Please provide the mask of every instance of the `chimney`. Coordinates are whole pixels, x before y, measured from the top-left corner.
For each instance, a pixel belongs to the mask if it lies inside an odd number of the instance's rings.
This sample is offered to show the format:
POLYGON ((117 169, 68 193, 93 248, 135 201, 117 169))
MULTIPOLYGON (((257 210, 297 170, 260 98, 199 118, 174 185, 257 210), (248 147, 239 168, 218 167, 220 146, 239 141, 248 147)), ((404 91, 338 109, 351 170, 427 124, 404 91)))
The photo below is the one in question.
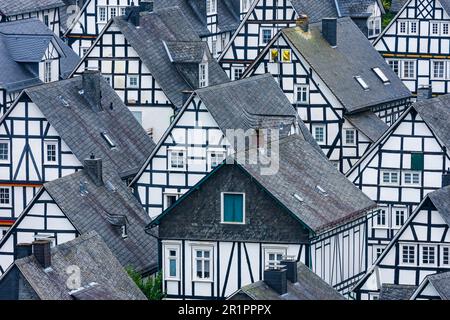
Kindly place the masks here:
POLYGON ((265 283, 280 295, 287 293, 287 273, 286 269, 279 265, 275 266, 269 266, 264 272, 264 279, 265 283))
POLYGON ((82 75, 82 91, 85 98, 91 106, 95 111, 102 111, 101 100, 101 91, 100 82, 101 76, 99 70, 85 70, 82 75))
POLYGON ((294 256, 290 256, 288 257, 287 257, 281 261, 281 265, 284 265, 286 268, 286 274, 287 280, 288 280, 293 283, 297 283, 298 279, 297 262, 295 257, 294 256))
POLYGON ((153 11, 153 4, 154 6, 153 2, 140 2, 139 7, 140 12, 149 12, 153 11))
POLYGON ((308 32, 309 30, 309 18, 307 15, 303 14, 300 14, 296 21, 296 26, 300 28, 305 32, 308 32))
POLYGON ((37 260, 44 269, 49 268, 51 265, 51 254, 50 250, 51 246, 51 241, 47 240, 36 240, 38 241, 34 241, 32 245, 33 249, 33 254, 37 260))
POLYGON ((323 18, 322 21, 322 34, 323 36, 332 47, 336 47, 337 45, 337 19, 335 18, 323 18))
POLYGON ((131 23, 135 26, 138 27, 140 23, 140 12, 141 8, 139 6, 135 6, 133 1, 131 4, 131 5, 126 8, 125 17, 125 19, 131 23))
POLYGON ((449 186, 450 186, 450 168, 445 172, 443 173, 442 178, 442 188, 449 186))
POLYGON ((91 154, 90 158, 84 160, 84 169, 88 175, 97 187, 99 187, 103 185, 102 172, 102 159, 98 158, 95 157, 94 154, 91 154))
POLYGON ((416 99, 418 102, 421 101, 427 100, 432 98, 432 91, 430 86, 426 85, 421 85, 417 90, 417 95, 416 99))
POLYGON ((16 246, 15 255, 16 253, 16 259, 21 259, 29 256, 32 255, 33 250, 31 249, 33 248, 31 243, 21 243, 16 246))

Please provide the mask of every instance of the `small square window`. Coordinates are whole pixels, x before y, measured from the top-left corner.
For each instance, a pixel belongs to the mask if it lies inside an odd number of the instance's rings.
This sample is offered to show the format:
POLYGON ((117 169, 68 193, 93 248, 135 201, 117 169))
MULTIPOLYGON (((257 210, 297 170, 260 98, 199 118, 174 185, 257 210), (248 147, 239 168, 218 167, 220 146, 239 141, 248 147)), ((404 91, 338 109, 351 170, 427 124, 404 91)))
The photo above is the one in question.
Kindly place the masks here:
POLYGON ((9 141, 1 140, 0 141, 0 162, 5 163, 9 162, 10 156, 9 151, 10 153, 9 146, 10 146, 9 141))
POLYGON ((164 209, 167 209, 174 205, 179 198, 181 194, 175 193, 171 194, 164 194, 165 200, 164 209))
POLYGON ((294 98, 296 104, 308 104, 309 102, 309 85, 305 84, 296 84, 294 88, 294 98))
POLYGON ((128 76, 128 87, 131 88, 138 88, 139 85, 138 76, 128 76))
POLYGON ((169 150, 169 162, 170 168, 176 170, 180 170, 184 169, 186 164, 185 161, 186 161, 185 157, 186 155, 184 150, 169 150))
POLYGON ((325 126, 320 125, 316 125, 314 126, 313 127, 313 136, 317 143, 322 144, 326 143, 325 142, 325 126))
POLYGON ((232 79, 233 81, 238 80, 242 77, 244 70, 244 68, 242 67, 232 67, 232 79))
POLYGON ((345 144, 348 145, 355 145, 356 143, 356 133, 355 129, 346 129, 344 130, 345 134, 345 144))
POLYGON ((450 247, 442 247, 441 250, 441 256, 442 254, 441 261, 441 265, 446 266, 450 265, 449 254, 450 256, 450 247))
POLYGON ((272 29, 270 28, 266 28, 262 29, 262 39, 261 41, 263 45, 265 45, 269 43, 272 38, 272 29))
POLYGON ((245 217, 245 194, 241 193, 222 193, 222 223, 226 223, 243 224, 245 217))
POLYGON ((11 197, 10 192, 11 194, 11 189, 8 187, 0 187, 0 206, 10 205, 11 201, 11 197))

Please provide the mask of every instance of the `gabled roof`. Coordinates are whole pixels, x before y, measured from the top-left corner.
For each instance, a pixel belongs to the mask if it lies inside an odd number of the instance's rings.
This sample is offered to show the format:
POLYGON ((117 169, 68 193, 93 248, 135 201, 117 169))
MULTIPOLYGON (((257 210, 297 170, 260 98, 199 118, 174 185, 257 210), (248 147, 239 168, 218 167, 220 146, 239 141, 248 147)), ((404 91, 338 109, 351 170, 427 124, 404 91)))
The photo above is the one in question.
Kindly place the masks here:
POLYGON ((373 13, 369 10, 370 6, 373 6, 376 2, 380 8, 382 13, 384 13, 384 6, 380 0, 336 0, 335 2, 337 6, 338 11, 341 17, 362 18, 368 18, 373 13))
POLYGON ((44 270, 40 264, 33 255, 14 261, 17 268, 40 299, 45 300, 107 300, 111 299, 118 300, 147 300, 143 294, 126 272, 99 235, 94 232, 90 232, 71 241, 57 246, 51 249, 51 267, 44 270), (67 286, 67 269, 76 265, 80 270, 81 288, 72 292, 67 286))
POLYGON ((2 71, 0 74, 0 87, 4 88, 8 91, 17 91, 29 86, 41 83, 39 77, 36 63, 41 61, 50 42, 54 45, 60 56, 60 77, 65 79, 79 61, 79 57, 41 21, 35 18, 4 23, 0 24, 0 63, 2 66, 2 71))
POLYGON ((412 295, 417 288, 417 286, 411 285, 404 285, 386 284, 382 284, 379 297, 380 300, 409 300, 412 295))
POLYGON ((104 164, 103 173, 104 186, 96 186, 84 170, 44 184, 44 188, 81 235, 94 231, 102 237, 115 256, 124 267, 131 266, 137 270, 144 273, 155 268, 157 263, 157 241, 145 233, 144 228, 150 222, 150 218, 134 195, 129 190, 123 181, 104 164), (126 226, 127 239, 122 238, 122 225, 126 226))
POLYGON ((379 118, 373 111, 369 110, 366 111, 344 116, 344 117, 360 131, 365 135, 373 142, 377 141, 384 133, 389 127, 386 123, 379 118))
POLYGON ((64 6, 64 3, 60 0, 0 0, 0 13, 6 16, 10 16, 15 15, 26 13, 35 12, 64 6))
POLYGON ((429 281, 434 288, 438 293, 441 299, 444 300, 450 300, 450 272, 442 272, 444 273, 439 273, 431 275, 428 275, 424 281, 429 281))
POLYGON ((232 301, 234 295, 242 293, 244 294, 253 300, 345 300, 344 297, 301 262, 298 262, 297 266, 298 282, 294 283, 287 281, 287 294, 280 295, 263 281, 259 281, 245 286, 229 297, 232 301))
MULTIPOLYGON (((356 219, 366 214, 368 210, 375 208, 376 204, 365 195, 348 180, 323 156, 323 152, 318 150, 301 136, 295 134, 278 140, 279 151, 271 149, 271 158, 279 159, 278 171, 268 175, 262 163, 272 163, 265 155, 259 154, 260 160, 256 164, 248 163, 239 163, 240 159, 250 159, 254 156, 256 151, 252 150, 236 155, 237 164, 248 174, 301 223, 316 233, 324 231, 346 222, 356 219)), ((165 211, 149 224, 154 227, 169 213, 174 206, 165 211)), ((182 205, 183 201, 193 192, 198 192, 198 188, 194 187, 182 197, 175 206, 182 205)), ((227 164, 223 164, 203 179, 208 179, 222 167, 227 164)), ((202 184, 204 180, 197 184, 202 184)))
POLYGON ((448 186, 428 194, 429 199, 430 199, 435 206, 439 213, 450 228, 450 186, 448 186))
MULTIPOLYGON (((37 106, 80 162, 87 158, 93 153, 100 158, 116 172, 123 177, 135 174, 152 151, 155 145, 144 130, 108 83, 98 73, 97 77, 101 92, 101 104, 104 111, 98 111, 91 107, 91 101, 86 97, 82 83, 82 77, 77 77, 70 79, 46 84, 25 89, 22 94, 28 96, 37 106), (114 142, 115 148, 111 147, 102 135, 103 132, 109 135, 114 142)), ((7 118, 10 113, 17 106, 17 102, 5 114, 0 122, 7 118)))
POLYGON ((290 0, 292 6, 298 15, 303 14, 307 15, 311 23, 320 21, 326 17, 339 17, 338 13, 336 9, 335 0, 323 0, 319 1, 315 0, 290 0))
MULTIPOLYGON (((332 47, 322 35, 322 23, 310 25, 310 31, 306 32, 298 27, 283 29, 282 33, 287 39, 307 61, 343 105, 349 113, 362 111, 377 105, 411 97, 411 93, 359 29, 351 19, 347 17, 337 19, 337 47, 332 47), (379 68, 390 81, 387 85, 373 72, 373 68, 379 68), (370 88, 366 90, 355 80, 357 76, 361 77, 370 88)), ((261 58, 268 49, 269 45, 260 55, 261 58)))
POLYGON ((170 57, 173 62, 178 63, 198 63, 202 62, 202 60, 208 47, 207 43, 202 41, 192 42, 175 41, 166 42, 167 49, 170 57))

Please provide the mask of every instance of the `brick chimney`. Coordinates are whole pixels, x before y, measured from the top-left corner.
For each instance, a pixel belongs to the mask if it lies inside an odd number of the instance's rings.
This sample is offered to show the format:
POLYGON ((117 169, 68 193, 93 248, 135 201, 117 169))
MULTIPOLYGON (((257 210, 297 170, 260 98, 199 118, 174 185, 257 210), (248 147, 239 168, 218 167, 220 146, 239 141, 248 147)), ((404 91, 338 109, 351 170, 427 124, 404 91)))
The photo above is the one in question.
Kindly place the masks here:
POLYGON ((91 154, 90 158, 84 160, 84 169, 95 185, 99 187, 103 185, 102 170, 102 159, 98 158, 96 158, 94 154, 91 154))
POLYGON ((50 253, 51 245, 51 241, 47 240, 37 240, 32 243, 33 253, 36 259, 44 269, 49 268, 51 265, 51 251, 50 253))
POLYGON ((335 47, 337 46, 337 19, 335 18, 323 18, 322 21, 322 34, 323 36, 330 45, 330 46, 335 47))
POLYGON ((100 72, 97 70, 85 70, 82 74, 82 93, 86 100, 93 109, 95 111, 102 111, 101 99, 102 99, 100 82, 101 76, 100 72))
POLYGON ((418 102, 421 101, 427 100, 432 98, 432 91, 429 85, 421 85, 417 90, 417 95, 416 99, 418 102))
POLYGON ((126 7, 125 12, 125 19, 134 25, 134 26, 139 27, 140 23, 140 15, 141 7, 139 6, 135 6, 134 2, 133 1, 130 6, 126 7))
POLYGON ((286 268, 286 274, 287 280, 288 280, 293 283, 295 283, 298 281, 298 277, 297 262, 295 258, 296 257, 287 257, 281 261, 281 265, 285 266, 286 268))
POLYGON ((286 294, 287 292, 287 270, 283 267, 279 265, 275 266, 269 266, 264 272, 264 282, 275 291, 280 295, 286 294))

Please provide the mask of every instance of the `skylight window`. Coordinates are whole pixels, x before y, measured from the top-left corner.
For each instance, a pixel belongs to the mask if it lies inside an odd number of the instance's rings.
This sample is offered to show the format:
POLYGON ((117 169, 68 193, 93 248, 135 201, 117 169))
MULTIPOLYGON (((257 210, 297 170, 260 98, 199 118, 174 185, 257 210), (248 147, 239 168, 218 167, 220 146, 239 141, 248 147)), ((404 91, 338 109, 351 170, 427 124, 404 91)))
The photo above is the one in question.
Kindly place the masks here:
POLYGON ((374 72, 380 79, 384 84, 386 84, 390 83, 389 79, 387 77, 381 69, 377 67, 376 67, 372 69, 374 72))
POLYGON ((295 199, 302 203, 304 202, 304 200, 300 195, 296 194, 293 195, 295 199))
POLYGON ((326 196, 328 195, 325 189, 324 189, 319 185, 317 185, 316 188, 319 193, 325 196, 326 196))
POLYGON ((362 77, 358 76, 356 76, 355 79, 360 85, 364 90, 369 90, 369 86, 368 85, 362 77))
POLYGON ((103 137, 110 147, 111 148, 115 148, 116 146, 114 142, 108 133, 103 132, 101 135, 103 136, 101 137, 103 137))

